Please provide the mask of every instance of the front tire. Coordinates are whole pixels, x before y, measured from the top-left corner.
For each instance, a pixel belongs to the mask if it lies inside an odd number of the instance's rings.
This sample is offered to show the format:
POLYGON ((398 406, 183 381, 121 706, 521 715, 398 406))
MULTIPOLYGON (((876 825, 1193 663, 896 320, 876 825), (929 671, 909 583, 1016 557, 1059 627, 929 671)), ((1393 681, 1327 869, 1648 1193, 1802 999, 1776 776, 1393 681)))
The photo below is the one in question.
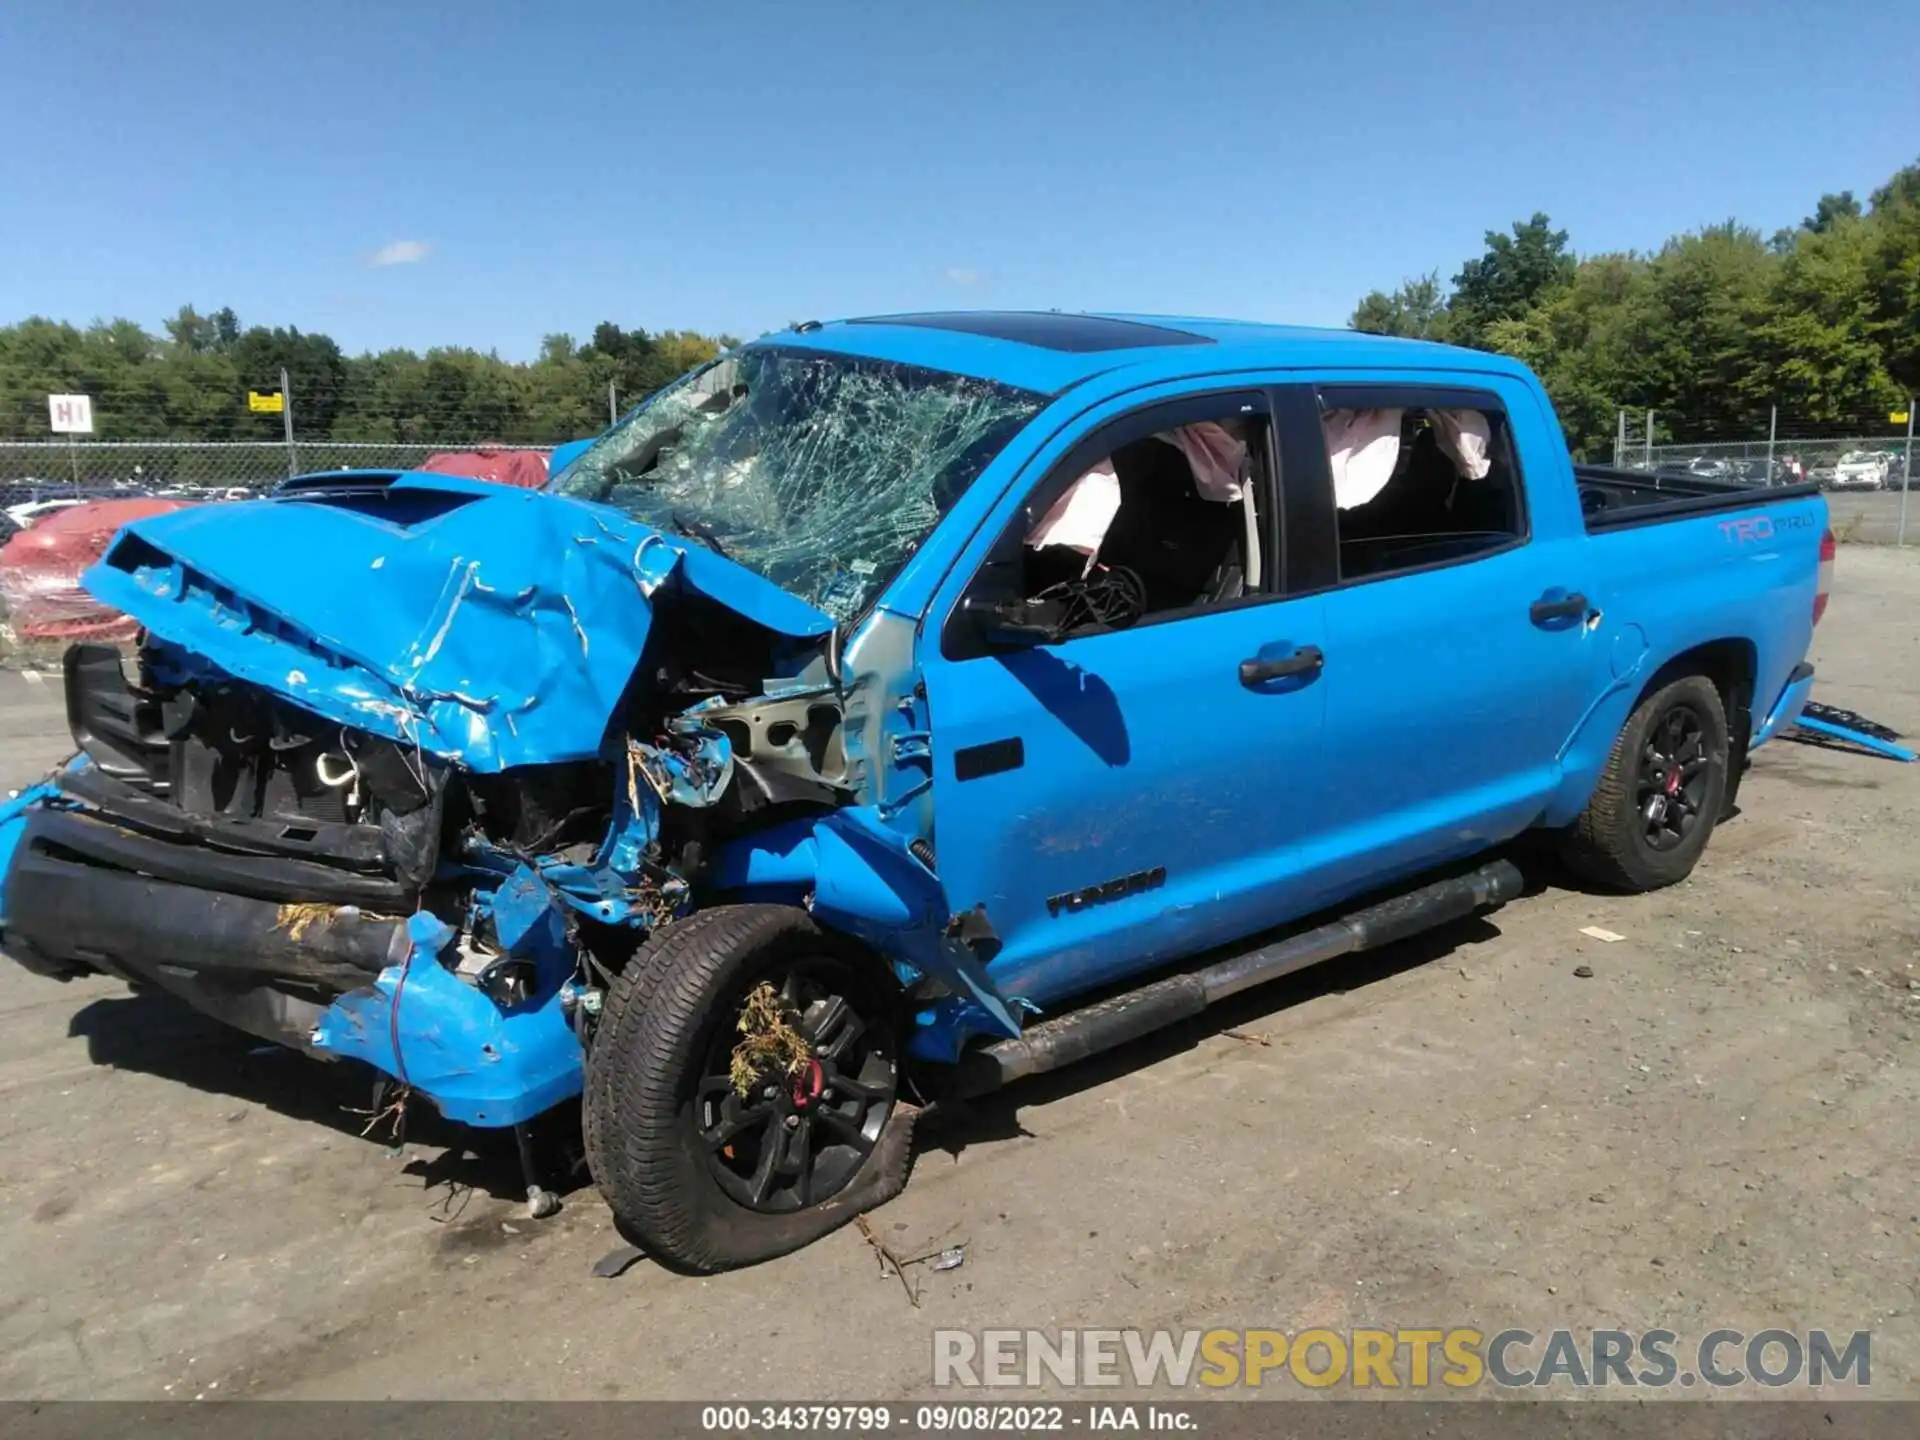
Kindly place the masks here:
POLYGON ((806 912, 792 906, 749 904, 707 909, 662 931, 633 956, 610 988, 586 1068, 585 1127, 591 1171, 618 1222, 649 1255, 672 1268, 704 1273, 757 1262, 800 1248, 899 1192, 908 1176, 912 1108, 900 1101, 896 989, 880 961, 819 927, 806 912))
POLYGON ((1725 803, 1729 776, 1728 724, 1720 692, 1707 677, 1695 675, 1677 679, 1655 691, 1637 706, 1620 732, 1592 798, 1566 837, 1563 853, 1569 865, 1587 880, 1628 893, 1639 893, 1678 883, 1692 873, 1725 803))

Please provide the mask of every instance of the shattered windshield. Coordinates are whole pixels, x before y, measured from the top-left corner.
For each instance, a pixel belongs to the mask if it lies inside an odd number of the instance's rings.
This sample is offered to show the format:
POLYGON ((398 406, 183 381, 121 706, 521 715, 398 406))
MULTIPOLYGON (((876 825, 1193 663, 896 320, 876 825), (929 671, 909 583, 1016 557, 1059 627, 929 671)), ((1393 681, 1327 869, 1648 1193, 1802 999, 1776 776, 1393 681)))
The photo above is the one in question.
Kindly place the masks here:
POLYGON ((646 401, 556 478, 556 493, 615 506, 646 525, 705 544, 844 622, 858 615, 998 451, 1046 402, 1041 395, 954 374, 862 358, 755 346, 735 352, 683 378, 646 401))

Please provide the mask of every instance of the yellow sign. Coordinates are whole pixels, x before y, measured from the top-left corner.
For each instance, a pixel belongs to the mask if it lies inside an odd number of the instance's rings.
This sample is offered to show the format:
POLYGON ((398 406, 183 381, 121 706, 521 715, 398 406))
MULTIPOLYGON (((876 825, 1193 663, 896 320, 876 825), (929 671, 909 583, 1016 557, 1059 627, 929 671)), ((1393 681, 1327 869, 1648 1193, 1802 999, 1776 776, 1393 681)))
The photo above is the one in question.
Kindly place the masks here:
POLYGON ((283 413, 285 406, 284 393, 277 391, 271 392, 248 391, 248 407, 250 411, 260 413, 283 413))
POLYGON ((1910 416, 1908 411, 1898 411, 1890 413, 1889 418, 1892 423, 1899 424, 1905 424, 1909 422, 1910 416))

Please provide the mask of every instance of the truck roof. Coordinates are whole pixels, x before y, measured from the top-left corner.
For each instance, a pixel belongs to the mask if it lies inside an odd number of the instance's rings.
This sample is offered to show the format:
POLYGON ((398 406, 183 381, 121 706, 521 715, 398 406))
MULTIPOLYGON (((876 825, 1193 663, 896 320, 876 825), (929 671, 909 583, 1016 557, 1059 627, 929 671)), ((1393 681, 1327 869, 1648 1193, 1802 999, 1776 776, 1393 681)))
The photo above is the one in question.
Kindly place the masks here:
POLYGON ((1270 367, 1385 366, 1525 375, 1524 367, 1505 357, 1429 342, 1336 329, 1193 317, 1046 311, 954 311, 871 316, 804 325, 763 337, 754 344, 794 346, 939 369, 1054 395, 1093 377, 1127 369, 1199 373, 1270 367))

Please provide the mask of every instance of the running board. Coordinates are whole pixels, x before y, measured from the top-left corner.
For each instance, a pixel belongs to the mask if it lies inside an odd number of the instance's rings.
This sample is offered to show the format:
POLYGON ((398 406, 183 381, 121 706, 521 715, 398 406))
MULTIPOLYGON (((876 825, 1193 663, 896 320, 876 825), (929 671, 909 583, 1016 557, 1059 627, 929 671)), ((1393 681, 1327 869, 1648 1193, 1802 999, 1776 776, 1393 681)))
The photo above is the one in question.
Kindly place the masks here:
POLYGON ((1032 1026, 1017 1038, 1001 1041, 970 1053, 962 1062, 956 1079, 959 1098, 975 1097, 1015 1080, 1057 1069, 1200 1013, 1223 999, 1331 959, 1397 942, 1426 930, 1500 906, 1521 894, 1523 880, 1515 865, 1500 859, 1459 877, 1436 882, 1357 911, 1309 931, 1229 957, 1194 972, 1163 979, 1032 1026))

